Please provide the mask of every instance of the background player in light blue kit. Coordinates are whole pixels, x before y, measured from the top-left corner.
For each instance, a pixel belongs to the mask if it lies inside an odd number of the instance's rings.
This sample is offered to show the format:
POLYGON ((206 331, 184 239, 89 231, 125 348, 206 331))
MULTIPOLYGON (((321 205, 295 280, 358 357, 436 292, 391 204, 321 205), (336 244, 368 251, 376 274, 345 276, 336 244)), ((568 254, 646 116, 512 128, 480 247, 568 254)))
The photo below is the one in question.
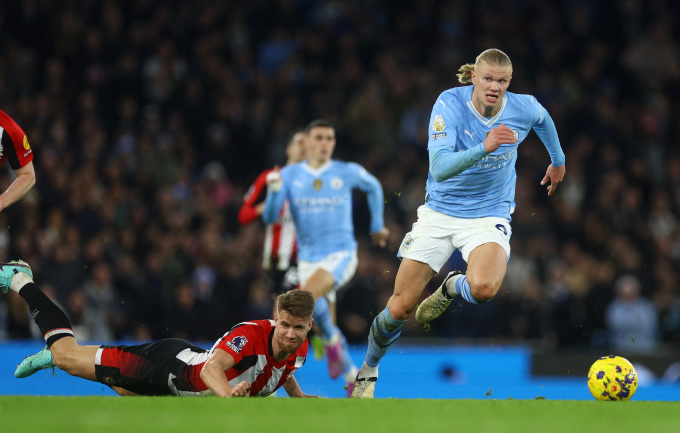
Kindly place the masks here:
POLYGON ((384 247, 389 233, 383 222, 383 193, 381 183, 360 165, 331 159, 336 142, 335 130, 332 124, 324 120, 315 120, 305 128, 306 138, 307 160, 270 173, 267 178, 268 190, 263 216, 264 222, 268 224, 276 220, 285 200, 289 202, 290 210, 298 232, 298 270, 302 289, 312 292, 316 300, 314 315, 314 321, 320 329, 326 348, 330 377, 335 378, 343 374, 351 394, 357 370, 349 355, 345 338, 334 323, 331 311, 335 301, 335 292, 353 278, 357 265, 357 243, 355 239, 352 215, 352 190, 358 188, 366 192, 371 216, 370 230, 374 243, 384 247))
POLYGON ((403 325, 416 307, 426 285, 440 270, 457 248, 468 264, 466 275, 456 271, 450 273, 439 288, 417 308, 416 320, 426 323, 441 315, 457 294, 472 304, 487 302, 495 296, 503 281, 510 252, 510 216, 513 211, 516 179, 515 166, 518 146, 533 128, 548 151, 552 160, 540 185, 546 185, 550 197, 565 175, 565 158, 560 146, 554 123, 547 112, 533 96, 514 94, 506 91, 512 77, 512 63, 506 54, 496 49, 489 49, 479 55, 475 63, 462 66, 458 78, 461 83, 474 85, 454 88, 443 92, 436 101, 431 114, 428 147, 430 163, 424 204, 418 210, 418 219, 401 244, 398 256, 403 259, 396 277, 394 291, 385 308, 374 320, 371 327, 365 361, 355 381, 352 397, 373 398, 378 374, 378 364, 389 348, 399 337, 403 325))

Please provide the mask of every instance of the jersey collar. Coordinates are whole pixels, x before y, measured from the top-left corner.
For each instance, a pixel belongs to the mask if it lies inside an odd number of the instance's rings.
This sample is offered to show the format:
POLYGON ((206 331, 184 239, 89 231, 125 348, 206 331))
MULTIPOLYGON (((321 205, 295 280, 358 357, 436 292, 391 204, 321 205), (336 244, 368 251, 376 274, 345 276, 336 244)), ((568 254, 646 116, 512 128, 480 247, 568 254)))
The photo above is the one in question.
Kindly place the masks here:
POLYGON ((275 328, 273 325, 272 328, 270 332, 268 340, 268 344, 269 356, 273 359, 275 359, 274 356, 273 344, 272 344, 274 333, 275 328))
POLYGON ((473 104, 471 100, 467 101, 467 105, 470 110, 480 122, 489 128, 500 118, 503 113, 507 103, 507 95, 504 95, 501 108, 495 116, 491 118, 487 118, 481 115, 476 109, 473 104))
POLYGON ((329 169, 331 167, 333 160, 331 159, 317 169, 312 168, 307 160, 306 159, 302 165, 303 169, 314 176, 319 176, 329 169))

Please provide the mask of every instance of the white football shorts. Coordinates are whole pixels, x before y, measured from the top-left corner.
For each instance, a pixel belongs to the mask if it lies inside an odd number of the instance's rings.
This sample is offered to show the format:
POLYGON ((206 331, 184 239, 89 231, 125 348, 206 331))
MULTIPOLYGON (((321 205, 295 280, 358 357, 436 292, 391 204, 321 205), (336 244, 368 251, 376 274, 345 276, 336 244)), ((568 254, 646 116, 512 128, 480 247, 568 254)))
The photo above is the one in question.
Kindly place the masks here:
POLYGON ((336 298, 336 291, 345 286, 353 277, 356 271, 358 263, 357 251, 355 250, 340 251, 331 254, 316 262, 298 261, 298 271, 300 282, 302 287, 317 269, 324 269, 333 275, 335 283, 332 289, 326 296, 330 302, 335 302, 336 298))
POLYGON ((417 221, 410 232, 406 234, 400 246, 397 256, 401 258, 407 258, 428 264, 437 274, 457 248, 461 251, 463 258, 467 263, 471 251, 483 244, 491 242, 499 244, 506 252, 508 260, 510 256, 510 246, 511 228, 509 223, 506 219, 497 217, 488 217, 469 219, 456 218, 433 210, 422 204, 417 211, 417 221))

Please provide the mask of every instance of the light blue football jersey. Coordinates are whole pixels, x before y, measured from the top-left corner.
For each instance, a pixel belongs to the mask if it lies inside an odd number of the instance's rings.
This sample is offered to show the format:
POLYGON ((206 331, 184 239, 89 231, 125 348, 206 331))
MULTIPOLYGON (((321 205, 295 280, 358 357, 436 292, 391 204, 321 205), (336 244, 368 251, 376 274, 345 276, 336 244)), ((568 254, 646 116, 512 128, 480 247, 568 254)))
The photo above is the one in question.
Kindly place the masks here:
POLYGON ((426 185, 426 206, 436 211, 459 218, 501 217, 510 220, 515 207, 514 201, 516 178, 515 165, 519 145, 533 129, 547 148, 553 166, 558 167, 565 163, 565 157, 560 145, 554 123, 547 112, 533 96, 506 92, 499 112, 492 118, 483 117, 474 107, 471 100, 473 85, 451 88, 443 92, 434 104, 430 119, 428 149, 430 157, 430 168, 426 185), (503 144, 493 153, 487 155, 482 143, 491 129, 502 124, 513 130, 518 140, 513 144, 503 144))
POLYGON ((384 227, 383 210, 383 191, 379 181, 358 164, 332 160, 317 169, 312 168, 306 161, 284 167, 281 171, 282 187, 279 192, 268 190, 263 216, 264 222, 268 224, 276 220, 285 200, 288 199, 291 213, 296 226, 298 239, 298 256, 301 260, 315 262, 334 252, 356 249, 357 245, 354 235, 352 208, 352 189, 357 188, 367 193, 368 204, 371 215, 370 229, 372 233, 380 231, 384 227))

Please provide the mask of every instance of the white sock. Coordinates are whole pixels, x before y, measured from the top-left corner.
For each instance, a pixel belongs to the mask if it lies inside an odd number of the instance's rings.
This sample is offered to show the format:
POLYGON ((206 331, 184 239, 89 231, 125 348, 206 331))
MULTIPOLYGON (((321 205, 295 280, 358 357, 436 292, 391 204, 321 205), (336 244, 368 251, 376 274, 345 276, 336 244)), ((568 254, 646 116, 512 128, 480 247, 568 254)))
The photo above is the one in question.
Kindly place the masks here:
POLYGON ((463 276, 462 274, 458 274, 460 275, 456 275, 446 281, 446 289, 448 296, 452 298, 459 294, 456 290, 455 285, 457 280, 463 276))
POLYGON ((28 283, 32 283, 33 279, 27 274, 22 272, 17 272, 12 278, 10 285, 10 289, 19 294, 20 289, 24 287, 28 283))
POLYGON ((373 367, 369 366, 364 362, 357 376, 357 378, 375 377, 378 377, 378 366, 373 367))
POLYGON ((344 374, 344 378, 345 382, 353 382, 356 377, 357 377, 358 371, 356 368, 356 366, 349 371, 345 373, 344 374))

